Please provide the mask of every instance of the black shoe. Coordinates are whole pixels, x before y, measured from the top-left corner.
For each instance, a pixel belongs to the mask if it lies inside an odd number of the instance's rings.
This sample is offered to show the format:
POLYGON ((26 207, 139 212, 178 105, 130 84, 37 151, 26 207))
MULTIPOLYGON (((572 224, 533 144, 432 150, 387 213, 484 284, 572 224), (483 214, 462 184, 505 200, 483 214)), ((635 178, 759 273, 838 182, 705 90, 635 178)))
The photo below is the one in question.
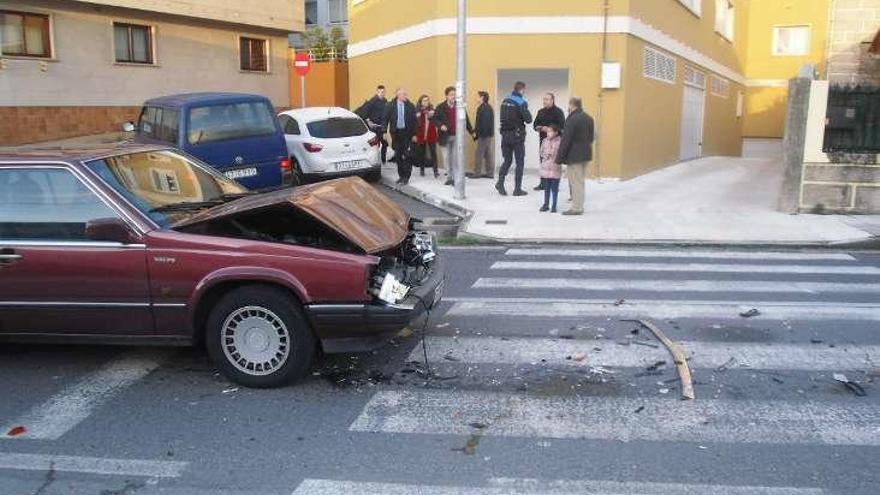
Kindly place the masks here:
POLYGON ((423 167, 421 170, 420 168, 420 176, 425 176, 425 172, 423 167))
POLYGON ((507 193, 503 183, 499 182, 495 185, 496 192, 497 190, 499 194, 503 196, 507 196, 507 193))
POLYGON ((538 191, 544 190, 545 188, 545 187, 543 183, 540 184, 533 188, 533 190, 538 191))
POLYGON ((547 212, 549 210, 548 206, 544 205, 538 210, 541 212, 547 212))
POLYGON ((474 179, 480 177, 476 174, 472 173, 469 173, 465 174, 465 177, 470 179, 474 179))
POLYGON ((435 179, 439 178, 439 173, 436 169, 434 172, 434 177, 435 179))
POLYGON ((484 174, 486 175, 482 175, 481 178, 489 179, 493 179, 495 178, 494 175, 488 174, 484 174))
POLYGON ((518 189, 513 192, 513 196, 524 196, 528 194, 527 192, 521 189, 518 189))
POLYGON ((551 213, 555 213, 557 212, 557 208, 553 207, 555 208, 553 208, 549 211, 551 211, 551 213))
POLYGON ((454 181, 452 179, 448 179, 445 183, 444 185, 448 186, 452 186, 454 185, 454 181))

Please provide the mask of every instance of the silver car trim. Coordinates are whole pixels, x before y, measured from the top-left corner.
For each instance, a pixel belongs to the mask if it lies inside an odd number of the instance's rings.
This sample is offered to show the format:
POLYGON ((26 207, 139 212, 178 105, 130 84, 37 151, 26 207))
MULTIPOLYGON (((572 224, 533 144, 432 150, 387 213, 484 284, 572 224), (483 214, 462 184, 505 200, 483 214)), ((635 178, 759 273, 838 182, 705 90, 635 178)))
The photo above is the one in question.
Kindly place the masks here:
POLYGON ((0 246, 18 246, 41 247, 64 247, 87 248, 120 249, 146 249, 146 244, 124 244, 115 242, 91 241, 85 241, 81 242, 73 241, 52 241, 30 240, 10 240, 0 239, 0 246))

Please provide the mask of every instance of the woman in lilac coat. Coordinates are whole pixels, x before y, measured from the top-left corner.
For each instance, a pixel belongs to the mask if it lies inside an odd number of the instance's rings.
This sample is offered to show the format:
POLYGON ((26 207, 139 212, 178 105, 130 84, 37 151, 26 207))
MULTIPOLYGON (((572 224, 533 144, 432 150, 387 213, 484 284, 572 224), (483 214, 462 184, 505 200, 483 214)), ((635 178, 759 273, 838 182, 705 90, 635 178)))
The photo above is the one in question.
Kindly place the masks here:
POLYGON ((561 140, 559 125, 553 124, 547 127, 546 138, 541 142, 540 151, 541 161, 539 172, 545 186, 544 191, 544 202, 540 210, 542 212, 550 211, 555 213, 557 210, 557 201, 562 172, 562 165, 555 163, 561 140))

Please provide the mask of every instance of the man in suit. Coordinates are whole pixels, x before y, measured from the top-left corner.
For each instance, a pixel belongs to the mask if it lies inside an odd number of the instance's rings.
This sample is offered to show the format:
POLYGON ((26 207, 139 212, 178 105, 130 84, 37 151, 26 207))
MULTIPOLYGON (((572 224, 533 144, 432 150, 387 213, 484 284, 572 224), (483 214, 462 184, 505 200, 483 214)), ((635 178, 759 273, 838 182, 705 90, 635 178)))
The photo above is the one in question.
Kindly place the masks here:
POLYGON ((416 140, 417 124, 416 110, 414 104, 409 101, 407 90, 400 87, 396 92, 394 99, 387 105, 384 118, 392 139, 392 147, 397 165, 399 178, 396 183, 405 185, 409 181, 412 170, 410 147, 412 142, 416 140))
POLYGON ((572 202, 570 209, 561 214, 565 215, 582 215, 584 210, 585 174, 587 163, 592 160, 592 149, 594 138, 594 119, 583 110, 582 99, 573 96, 569 102, 569 114, 565 122, 562 140, 558 151, 556 163, 567 165, 567 177, 571 186, 572 202))

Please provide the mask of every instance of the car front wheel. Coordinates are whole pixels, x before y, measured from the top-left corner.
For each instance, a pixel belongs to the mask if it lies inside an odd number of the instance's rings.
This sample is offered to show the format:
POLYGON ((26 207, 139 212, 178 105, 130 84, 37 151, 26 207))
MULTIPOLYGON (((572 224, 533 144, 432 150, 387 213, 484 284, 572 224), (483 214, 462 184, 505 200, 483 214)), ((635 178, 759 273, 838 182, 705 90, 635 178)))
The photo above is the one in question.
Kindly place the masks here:
POLYGON ((309 370, 316 348, 315 339, 297 302, 286 291, 269 287, 254 286, 236 289, 222 297, 212 310, 207 321, 206 344, 209 354, 223 374, 231 380, 248 387, 264 388, 281 386, 303 375, 309 370))

